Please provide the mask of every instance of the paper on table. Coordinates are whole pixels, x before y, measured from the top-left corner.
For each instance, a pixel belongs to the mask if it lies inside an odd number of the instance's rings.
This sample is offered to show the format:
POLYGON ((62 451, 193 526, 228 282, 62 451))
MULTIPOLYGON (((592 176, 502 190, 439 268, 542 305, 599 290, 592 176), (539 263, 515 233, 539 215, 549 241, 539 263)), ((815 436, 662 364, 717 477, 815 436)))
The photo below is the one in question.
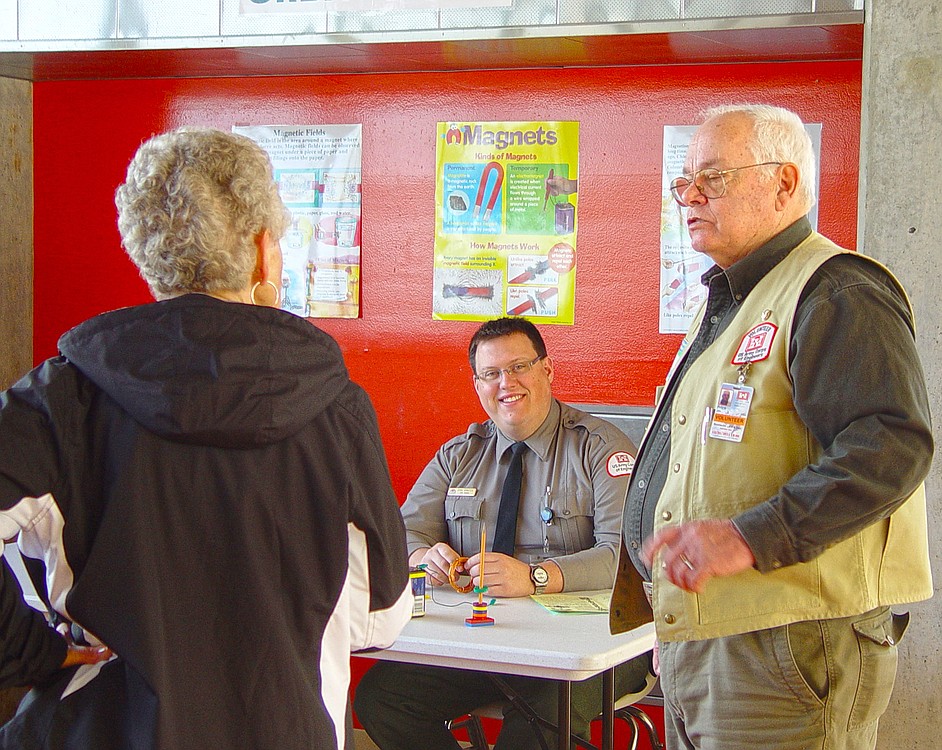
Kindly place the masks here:
POLYGON ((569 614, 592 614, 607 613, 609 610, 611 594, 610 590, 549 594, 531 595, 532 599, 552 613, 569 614))

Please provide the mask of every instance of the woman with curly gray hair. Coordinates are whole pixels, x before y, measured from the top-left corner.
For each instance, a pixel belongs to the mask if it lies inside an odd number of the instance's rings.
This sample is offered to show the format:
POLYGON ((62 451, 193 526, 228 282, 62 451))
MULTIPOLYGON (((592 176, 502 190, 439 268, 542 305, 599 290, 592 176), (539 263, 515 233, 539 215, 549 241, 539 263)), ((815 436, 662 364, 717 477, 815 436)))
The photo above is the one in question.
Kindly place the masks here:
POLYGON ((118 225, 126 250, 157 300, 195 292, 252 303, 262 284, 269 286, 266 299, 277 300, 280 287, 281 255, 274 246, 284 233, 289 221, 275 184, 267 154, 250 139, 216 130, 186 128, 152 138, 141 147, 128 168, 126 181, 117 191, 118 225), (244 289, 247 278, 253 280, 248 290, 244 289))
POLYGON ((158 301, 97 315, 60 338, 60 356, 46 361, 0 396, 0 541, 16 537, 49 610, 43 615, 28 607, 5 561, 0 570, 0 686, 33 685, 16 716, 0 730, 0 749, 281 750, 346 747, 350 742, 348 699, 350 651, 389 645, 411 613, 404 531, 370 400, 349 378, 336 342, 309 322, 277 308, 282 264, 279 242, 288 221, 265 152, 248 138, 212 129, 183 129, 153 137, 140 147, 116 196, 122 242, 158 301))

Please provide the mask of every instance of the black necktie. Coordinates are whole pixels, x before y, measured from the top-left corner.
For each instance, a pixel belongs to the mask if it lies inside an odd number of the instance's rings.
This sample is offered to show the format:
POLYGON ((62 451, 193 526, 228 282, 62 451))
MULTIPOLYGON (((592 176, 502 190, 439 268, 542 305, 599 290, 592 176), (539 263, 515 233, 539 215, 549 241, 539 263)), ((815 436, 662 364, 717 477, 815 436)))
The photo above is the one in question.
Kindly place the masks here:
POLYGON ((498 512, 498 516, 492 551, 514 556, 515 544, 518 508, 522 481, 522 456, 527 447, 526 443, 518 442, 511 446, 512 456, 503 485, 498 512))

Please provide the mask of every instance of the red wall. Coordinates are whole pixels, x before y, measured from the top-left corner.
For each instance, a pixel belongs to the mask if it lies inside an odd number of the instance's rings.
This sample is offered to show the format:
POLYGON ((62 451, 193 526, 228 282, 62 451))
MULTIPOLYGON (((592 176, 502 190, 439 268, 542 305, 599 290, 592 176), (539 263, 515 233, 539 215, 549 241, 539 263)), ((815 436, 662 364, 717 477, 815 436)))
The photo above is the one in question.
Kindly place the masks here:
POLYGON ((820 230, 840 243, 855 246, 860 86, 860 63, 695 66, 237 79, 185 79, 36 83, 34 89, 35 187, 35 360, 54 355, 57 336, 88 316, 111 308, 149 301, 149 293, 119 246, 112 195, 135 148, 150 134, 184 124, 206 124, 227 128, 235 124, 363 123, 363 203, 362 318, 354 320, 325 320, 318 323, 338 339, 354 378, 366 387, 375 403, 397 493, 402 499, 423 466, 443 441, 483 415, 470 384, 464 350, 476 324, 431 320, 435 123, 442 120, 580 120, 580 204, 575 325, 542 327, 557 366, 556 394, 571 401, 649 405, 678 343, 678 336, 658 334, 657 313, 661 143, 664 124, 694 124, 702 107, 733 101, 762 101, 793 107, 806 121, 823 122, 820 230))
POLYGON ((354 379, 368 390, 376 407, 396 491, 402 500, 423 466, 442 442, 484 416, 471 387, 465 349, 476 324, 431 320, 436 121, 581 120, 580 201, 575 325, 542 327, 557 368, 556 394, 569 401, 650 405, 680 339, 658 333, 660 159, 664 124, 696 124, 699 109, 721 103, 759 101, 793 107, 806 121, 823 123, 819 230, 841 244, 855 247, 861 64, 851 63, 763 64, 275 78, 51 82, 34 84, 35 192, 35 359, 53 356, 59 334, 99 311, 149 301, 149 293, 119 246, 112 196, 137 145, 151 134, 181 125, 363 123, 362 318, 318 322, 339 341, 354 379))

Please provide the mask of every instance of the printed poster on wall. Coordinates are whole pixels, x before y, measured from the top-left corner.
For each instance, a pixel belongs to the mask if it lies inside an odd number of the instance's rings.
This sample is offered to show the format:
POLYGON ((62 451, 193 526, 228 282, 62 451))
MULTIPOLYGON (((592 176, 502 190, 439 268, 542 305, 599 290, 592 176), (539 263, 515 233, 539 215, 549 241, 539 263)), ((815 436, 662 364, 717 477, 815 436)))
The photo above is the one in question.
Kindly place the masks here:
MULTIPOLYGON (((684 164, 688 146, 698 126, 665 126, 662 159, 662 188, 660 242, 659 332, 685 334, 699 305, 705 300, 707 290, 700 282, 701 275, 714 265, 711 259, 693 249, 686 226, 686 209, 677 204, 670 192, 670 181, 684 173, 684 164)), ((815 156, 814 195, 818 196, 821 134, 821 123, 804 125, 811 139, 815 156)), ((817 227, 817 203, 808 215, 813 227, 817 227)))
POLYGON ((523 316, 537 323, 573 325, 576 265, 576 239, 578 223, 578 122, 438 122, 436 164, 436 225, 433 284, 433 319, 481 321, 505 315, 523 316))
POLYGON ((320 318, 357 318, 360 307, 361 168, 362 125, 235 126, 233 131, 253 139, 269 153, 281 197, 291 215, 291 222, 281 243, 284 265, 282 284, 282 308, 303 317, 320 318))

